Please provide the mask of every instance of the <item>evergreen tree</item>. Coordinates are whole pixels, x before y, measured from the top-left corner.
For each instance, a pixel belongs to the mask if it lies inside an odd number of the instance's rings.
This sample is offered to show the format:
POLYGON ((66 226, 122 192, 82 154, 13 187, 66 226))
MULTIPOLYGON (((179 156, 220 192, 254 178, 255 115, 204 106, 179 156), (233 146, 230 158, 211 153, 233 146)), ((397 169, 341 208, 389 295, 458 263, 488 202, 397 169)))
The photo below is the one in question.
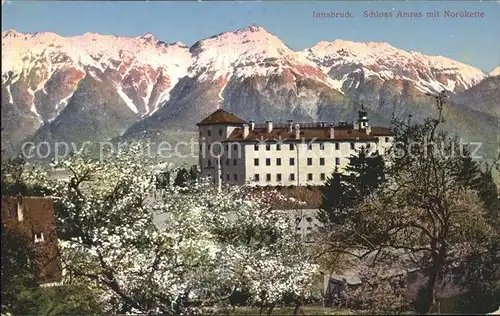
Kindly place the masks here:
POLYGON ((375 193, 376 191, 385 180, 384 169, 385 167, 383 159, 380 155, 376 154, 368 155, 363 147, 357 155, 352 155, 349 159, 349 163, 345 171, 345 175, 341 174, 337 168, 327 180, 322 188, 322 203, 319 214, 319 220, 327 226, 332 225, 342 225, 349 209, 354 207, 361 202, 367 197, 375 193))
POLYGON ((376 192, 376 191, 385 180, 385 166, 383 158, 378 154, 368 154, 363 147, 357 155, 352 155, 349 159, 349 163, 346 169, 346 173, 350 175, 349 181, 354 191, 353 199, 355 204, 359 203, 376 192))
POLYGON ((174 182, 174 186, 177 186, 184 187, 187 185, 189 178, 189 172, 185 168, 181 168, 177 173, 174 182))
POLYGON ((191 182, 192 182, 196 181, 199 177, 199 173, 196 165, 194 165, 190 168, 189 173, 189 177, 188 177, 191 182))

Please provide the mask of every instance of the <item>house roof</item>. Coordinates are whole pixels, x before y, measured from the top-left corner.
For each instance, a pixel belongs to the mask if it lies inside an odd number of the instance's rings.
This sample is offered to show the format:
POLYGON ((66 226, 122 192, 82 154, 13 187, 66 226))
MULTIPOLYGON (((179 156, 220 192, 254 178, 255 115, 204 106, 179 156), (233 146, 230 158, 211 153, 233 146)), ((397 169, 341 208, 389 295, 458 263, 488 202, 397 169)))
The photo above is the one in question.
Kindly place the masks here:
POLYGON ((204 125, 228 124, 235 124, 240 125, 246 123, 246 122, 233 114, 222 109, 218 109, 207 117, 197 124, 197 126, 204 125))
MULTIPOLYGON (((367 135, 364 129, 356 130, 351 127, 339 126, 334 127, 334 138, 330 139, 330 126, 326 127, 312 127, 300 128, 300 137, 298 141, 304 140, 309 141, 314 139, 320 141, 328 140, 333 141, 344 140, 377 141, 377 136, 389 136, 393 134, 389 128, 381 127, 371 127, 371 131, 370 135, 367 135)), ((296 140, 295 128, 291 133, 288 128, 278 127, 272 129, 271 133, 268 133, 266 127, 257 127, 249 131, 248 135, 244 138, 242 128, 235 129, 230 135, 227 140, 230 141, 245 141, 274 140, 280 140, 284 141, 289 140, 296 140)))
POLYGON ((321 186, 254 186, 244 188, 248 191, 248 195, 265 198, 267 203, 271 206, 272 209, 280 210, 309 209, 319 209, 322 203, 322 196, 321 186))
POLYGON ((58 282, 62 281, 62 268, 56 233, 56 222, 54 212, 53 200, 48 197, 20 197, 2 197, 2 226, 19 235, 26 243, 26 247, 32 248, 36 267, 36 276, 39 284, 58 282), (18 204, 22 207, 23 218, 19 222, 18 215, 18 204), (43 241, 35 243, 35 235, 41 237, 43 233, 43 241))

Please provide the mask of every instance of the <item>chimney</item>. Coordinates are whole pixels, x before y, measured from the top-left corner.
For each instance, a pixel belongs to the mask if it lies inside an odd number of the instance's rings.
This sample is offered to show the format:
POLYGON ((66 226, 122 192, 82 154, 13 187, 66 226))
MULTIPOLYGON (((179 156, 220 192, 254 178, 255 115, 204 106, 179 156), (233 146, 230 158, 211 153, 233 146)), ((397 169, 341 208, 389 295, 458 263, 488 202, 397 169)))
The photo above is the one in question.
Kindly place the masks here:
POLYGON ((255 127, 255 123, 254 120, 250 120, 250 130, 252 130, 253 131, 255 127))
POLYGON ((246 138, 249 134, 249 125, 247 124, 243 124, 243 138, 246 138))
POLYGON ((299 124, 295 124, 295 137, 296 139, 300 139, 300 126, 299 124))
POLYGON ((293 121, 291 120, 289 120, 287 121, 288 125, 288 133, 292 133, 293 129, 293 121))
POLYGON ((273 125, 272 121, 266 121, 267 127, 267 133, 271 133, 273 129, 273 125))
POLYGON ((330 138, 330 139, 334 139, 335 138, 334 135, 334 125, 332 124, 331 123, 329 132, 330 138))
POLYGON ((23 197, 19 195, 17 197, 17 218, 19 222, 23 221, 24 217, 24 212, 23 197))
POLYGON ((359 130, 360 128, 359 123, 357 122, 353 122, 353 129, 355 130, 359 130))

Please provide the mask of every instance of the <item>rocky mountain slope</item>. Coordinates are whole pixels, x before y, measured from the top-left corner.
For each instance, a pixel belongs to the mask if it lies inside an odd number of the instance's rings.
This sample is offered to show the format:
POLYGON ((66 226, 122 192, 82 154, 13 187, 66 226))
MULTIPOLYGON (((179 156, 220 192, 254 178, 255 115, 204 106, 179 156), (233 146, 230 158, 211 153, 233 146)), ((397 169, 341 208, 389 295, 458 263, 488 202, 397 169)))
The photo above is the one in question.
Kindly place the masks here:
POLYGON ((37 133, 43 132, 45 138, 59 140, 114 137, 143 116, 153 113, 169 96, 169 92, 185 74, 191 62, 191 56, 188 47, 180 43, 168 44, 159 41, 150 34, 137 38, 127 38, 87 33, 81 36, 65 38, 52 33, 24 34, 11 30, 2 33, 2 127, 2 140, 12 146, 37 133))
POLYGON ((78 142, 89 140, 132 139, 148 134, 167 134, 171 130, 194 130, 197 121, 221 106, 246 119, 283 121, 289 119, 304 121, 335 121, 352 119, 361 102, 371 110, 372 122, 387 124, 393 113, 398 116, 412 115, 419 119, 434 112, 433 98, 426 95, 448 90, 452 101, 449 108, 451 128, 464 128, 468 135, 481 135, 486 127, 494 130, 499 107, 494 98, 498 95, 498 81, 479 70, 447 58, 400 50, 386 43, 359 43, 340 40, 319 43, 309 49, 297 52, 290 49, 278 38, 261 27, 254 26, 200 40, 189 48, 181 43, 169 44, 160 41, 150 34, 135 38, 90 34, 65 38, 52 33, 24 34, 11 30, 2 33, 2 149, 15 153, 25 140, 71 141, 78 142))

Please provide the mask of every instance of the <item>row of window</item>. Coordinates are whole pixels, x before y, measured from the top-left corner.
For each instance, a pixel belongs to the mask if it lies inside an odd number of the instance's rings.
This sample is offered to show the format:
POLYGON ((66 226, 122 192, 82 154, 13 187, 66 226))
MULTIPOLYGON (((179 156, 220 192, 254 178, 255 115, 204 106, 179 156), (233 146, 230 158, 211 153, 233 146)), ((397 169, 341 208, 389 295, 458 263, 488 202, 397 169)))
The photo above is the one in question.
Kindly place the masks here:
MULTIPOLYGON (((222 136, 223 135, 223 131, 224 130, 220 129, 218 131, 219 136, 222 136)), ((211 130, 207 130, 207 136, 210 137, 211 135, 211 130)), ((200 134, 201 136, 201 132, 200 130, 200 134)))
MULTIPOLYGON (((288 143, 289 150, 295 150, 295 144, 291 143, 289 145, 288 143)), ((255 143, 254 148, 255 151, 259 151, 260 147, 260 145, 255 143)), ((340 150, 340 143, 336 142, 338 143, 335 143, 335 150, 340 150)), ((308 150, 312 150, 313 144, 308 142, 307 146, 308 150)), ((355 148, 355 144, 357 143, 351 142, 350 145, 350 149, 354 150, 355 148)), ((266 144, 265 147, 266 147, 266 151, 270 151, 271 149, 271 144, 266 144)), ((281 151, 281 144, 276 144, 276 151, 281 151)), ((320 150, 324 150, 325 146, 324 147, 324 143, 319 143, 320 150)), ((371 143, 366 143, 366 148, 370 148, 371 147, 371 143)), ((389 137, 385 137, 385 142, 389 142, 389 137)))
MULTIPOLYGON (((356 149, 355 143, 351 141, 350 146, 351 151, 356 149)), ((295 144, 291 143, 292 144, 288 144, 289 148, 289 150, 295 150, 295 144)), ((281 151, 282 144, 276 144, 276 151, 281 151)), ((233 144, 233 151, 237 151, 240 146, 236 144, 233 144)), ((260 145, 255 143, 254 148, 255 151, 259 151, 260 145)), ((270 151, 271 149, 271 144, 266 144, 265 147, 266 147, 266 151, 270 151)), ((335 143, 335 150, 340 150, 340 143, 335 143)), ((319 143, 320 150, 324 150, 324 143, 319 143)), ((314 144, 307 144, 308 150, 312 150, 312 145, 314 144)), ((366 148, 371 148, 371 143, 366 143, 366 148)), ((211 145, 213 145, 209 143, 207 147, 207 148, 210 152, 211 149, 211 145)), ((225 148, 226 153, 229 149, 229 147, 226 143, 225 148)), ((202 150, 202 146, 200 143, 200 151, 202 150)), ((389 141, 387 137, 386 138, 386 142, 388 142, 389 141)))
MULTIPOLYGON (((276 166, 281 166, 282 164, 282 158, 276 158, 276 166)), ((295 163, 295 158, 289 158, 289 165, 294 167, 295 163)), ((313 163, 313 158, 307 158, 307 165, 312 167, 313 163)), ((325 158, 319 158, 319 165, 324 167, 325 163, 325 158)), ((271 158, 266 158, 265 161, 266 166, 271 166, 271 158)), ((259 166, 260 162, 259 158, 255 158, 254 161, 254 166, 259 166)), ((339 157, 335 157, 335 165, 340 165, 341 161, 339 157)), ((225 163, 228 167, 231 163, 231 159, 225 159, 225 163)), ((207 163, 207 167, 211 167, 212 165, 212 161, 208 159, 207 163)), ((235 166, 237 165, 237 159, 232 159, 232 165, 235 166)))
MULTIPOLYGON (((289 165, 294 167, 295 163, 295 158, 289 158, 289 165)), ((313 158, 307 158, 307 165, 312 167, 313 163, 313 158)), ((282 164, 282 159, 280 158, 276 158, 276 166, 281 166, 282 164)), ((325 164, 325 158, 319 158, 319 165, 324 166, 325 164)), ((271 166, 271 158, 266 158, 265 160, 266 166, 271 166)), ((259 158, 255 158, 254 161, 254 166, 259 166, 260 163, 259 158)), ((338 157, 336 158, 335 159, 335 163, 336 165, 340 165, 340 158, 338 157)), ((236 166, 236 161, 235 164, 236 166)))
MULTIPOLYGON (((277 182, 281 182, 282 180, 282 174, 278 172, 275 176, 275 181, 277 182)), ((269 182, 272 181, 272 175, 268 172, 265 176, 265 181, 269 182)), ((290 173, 288 179, 290 181, 294 181, 297 179, 296 178, 294 173, 290 173)), ((312 181, 314 180, 313 173, 308 173, 307 176, 307 181, 312 181)), ((325 181, 326 177, 325 173, 320 173, 319 178, 321 181, 325 181)), ((255 174, 254 177, 254 181, 259 182, 260 180, 260 174, 255 174)))

